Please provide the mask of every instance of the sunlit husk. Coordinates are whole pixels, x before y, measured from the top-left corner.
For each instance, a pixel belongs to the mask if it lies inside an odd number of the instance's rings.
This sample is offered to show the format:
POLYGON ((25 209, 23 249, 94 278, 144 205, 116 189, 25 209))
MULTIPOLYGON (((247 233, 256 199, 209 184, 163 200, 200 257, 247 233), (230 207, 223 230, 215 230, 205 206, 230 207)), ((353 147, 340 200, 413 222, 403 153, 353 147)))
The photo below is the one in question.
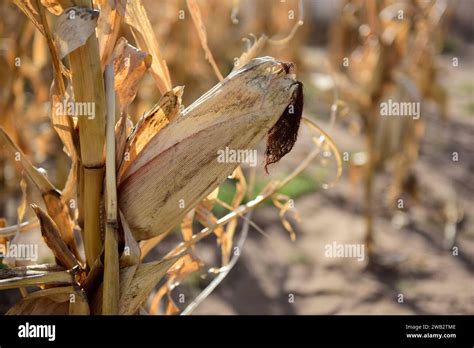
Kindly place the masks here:
POLYGON ((119 205, 122 210, 135 238, 139 240, 147 239, 168 231, 178 224, 185 214, 210 193, 232 173, 239 163, 218 163, 218 151, 227 148, 235 150, 253 149, 275 124, 288 106, 297 87, 297 83, 292 75, 287 74, 283 65, 271 58, 259 58, 230 75, 195 102, 151 140, 148 144, 130 165, 120 180, 119 193, 119 205))

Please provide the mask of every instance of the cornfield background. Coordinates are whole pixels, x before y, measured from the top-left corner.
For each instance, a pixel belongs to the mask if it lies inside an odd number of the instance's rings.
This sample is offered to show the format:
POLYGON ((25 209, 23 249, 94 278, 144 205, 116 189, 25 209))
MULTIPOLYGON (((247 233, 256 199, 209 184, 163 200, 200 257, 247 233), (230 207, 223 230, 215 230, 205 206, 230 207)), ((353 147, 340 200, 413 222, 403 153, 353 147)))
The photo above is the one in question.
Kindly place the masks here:
MULTIPOLYGON (((7 248, 13 245, 38 246, 36 261, 4 256, 0 266, 0 311, 9 314, 424 314, 473 314, 474 306, 473 138, 474 130, 474 1, 386 0, 227 0, 99 0, 95 1, 3 0, 0 5, 0 242, 7 248), (139 152, 166 145, 166 137, 186 137, 199 113, 186 109, 231 72, 240 70, 253 58, 271 56, 292 71, 304 87, 304 107, 296 144, 279 162, 265 166, 265 141, 259 141, 256 165, 242 164, 213 191, 181 213, 179 205, 153 212, 140 202, 152 189, 164 193, 176 177, 160 180, 160 173, 176 164, 170 159, 144 179, 127 180, 140 172, 138 163, 154 156, 139 156, 139 152), (76 101, 95 100, 96 119, 61 117, 54 106, 74 96, 76 101), (419 115, 381 117, 381 105, 389 100, 420 106, 419 115), (364 247, 361 256, 331 257, 326 251, 339 245, 364 247), (64 19, 75 5, 79 26, 75 28, 64 19)), ((212 94, 202 99, 214 113, 236 120, 221 133, 212 133, 204 143, 185 143, 192 158, 228 138, 245 139, 252 130, 230 116, 243 111, 246 103, 226 101, 241 93, 226 92, 226 85, 219 85, 227 99, 212 94)), ((200 180, 184 179, 185 204, 195 188, 213 168, 202 173, 185 167, 200 180)), ((297 91, 279 112, 298 103, 297 91)), ((269 140, 285 133, 269 130, 269 140)))

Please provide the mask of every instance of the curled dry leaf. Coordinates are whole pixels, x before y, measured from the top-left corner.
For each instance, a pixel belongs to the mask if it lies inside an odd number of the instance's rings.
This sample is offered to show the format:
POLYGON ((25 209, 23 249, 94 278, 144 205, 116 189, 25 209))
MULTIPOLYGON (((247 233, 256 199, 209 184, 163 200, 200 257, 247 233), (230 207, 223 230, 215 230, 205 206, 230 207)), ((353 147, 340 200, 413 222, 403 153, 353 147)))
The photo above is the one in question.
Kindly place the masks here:
MULTIPOLYGON (((279 216, 283 226, 288 232, 292 241, 296 241, 296 234, 291 224, 287 219, 285 215, 289 211, 291 211, 292 207, 291 201, 289 197, 281 194, 277 194, 272 197, 272 200, 275 206, 280 209, 279 216)), ((293 217, 300 223, 300 219, 299 214, 295 211, 293 211, 293 217)))
POLYGON ((187 254, 177 260, 176 263, 167 271, 168 282, 172 288, 174 285, 179 283, 186 278, 191 274, 196 272, 200 270, 203 264, 200 260, 189 254, 187 254))
MULTIPOLYGON (((119 206, 127 220, 134 236, 138 240, 148 239, 168 231, 178 224, 184 215, 221 184, 234 170, 238 164, 218 160, 219 150, 223 151, 227 148, 236 151, 253 149, 274 125, 275 126, 294 99, 294 95, 300 86, 289 69, 289 64, 276 61, 271 56, 254 60, 238 71, 234 72, 191 105, 178 117, 151 139, 147 145, 130 164, 121 177, 119 188, 119 206), (180 201, 185 203, 185 209, 177 209, 180 201)), ((291 127, 289 132, 272 132, 283 136, 279 139, 273 138, 272 143, 266 144, 270 151, 267 155, 273 162, 283 156, 291 147, 291 142, 297 139, 294 133, 299 130, 295 127, 291 127)), ((285 126, 293 115, 293 122, 299 124, 299 115, 285 113, 285 126)))
MULTIPOLYGON (((200 222, 204 226, 210 228, 216 224, 218 220, 212 211, 214 203, 208 200, 204 199, 202 202, 197 205, 195 209, 196 213, 196 220, 200 222)), ((219 243, 222 243, 222 240, 224 232, 224 228, 222 226, 218 226, 213 229, 214 233, 216 236, 219 243)))
MULTIPOLYGON (((221 239, 222 262, 223 266, 229 263, 232 249, 233 241, 234 234, 237 227, 237 219, 233 219, 228 223, 226 227, 225 232, 221 239)), ((237 167, 233 173, 231 177, 237 180, 236 187, 236 191, 231 203, 232 210, 236 210, 240 205, 245 197, 247 186, 246 180, 243 172, 241 167, 237 167)))
POLYGON ((115 80, 115 89, 117 94, 121 113, 134 99, 138 89, 138 85, 145 73, 151 65, 152 59, 151 55, 136 48, 129 44, 126 39, 122 37, 118 41, 113 53, 114 60, 115 80))
POLYGON ((97 20, 99 16, 99 11, 82 7, 75 6, 67 9, 59 16, 55 30, 55 37, 59 50, 59 55, 61 59, 79 47, 83 46, 87 40, 95 31, 97 20))
POLYGON ((155 315, 158 311, 158 307, 164 295, 167 295, 168 299, 168 305, 166 310, 166 314, 178 314, 179 310, 171 299, 171 292, 175 286, 192 274, 200 270, 203 265, 201 261, 188 254, 180 258, 167 272, 167 280, 154 295, 150 307, 150 313, 155 315), (175 310, 171 313, 167 311, 171 309, 175 310))

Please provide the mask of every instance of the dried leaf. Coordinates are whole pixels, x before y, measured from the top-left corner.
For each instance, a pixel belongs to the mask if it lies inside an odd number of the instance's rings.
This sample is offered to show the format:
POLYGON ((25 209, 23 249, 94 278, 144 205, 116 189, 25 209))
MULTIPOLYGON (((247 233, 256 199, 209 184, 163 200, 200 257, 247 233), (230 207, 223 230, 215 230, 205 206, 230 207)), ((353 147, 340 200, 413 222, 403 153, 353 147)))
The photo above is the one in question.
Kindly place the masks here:
POLYGON ((154 79, 161 94, 163 94, 170 90, 172 86, 167 65, 161 54, 157 40, 153 33, 153 29, 147 15, 145 10, 140 1, 136 0, 127 0, 125 15, 125 21, 133 28, 132 32, 139 48, 147 52, 152 55, 153 59, 151 67, 151 72, 154 79))
POLYGON ((55 31, 55 37, 59 47, 59 55, 61 59, 79 47, 83 46, 87 40, 95 31, 97 20, 99 16, 99 11, 82 7, 75 6, 67 9, 58 18, 55 31))
POLYGON ((123 235, 124 245, 124 250, 120 258, 120 268, 129 267, 127 266, 135 265, 139 264, 140 260, 140 255, 141 251, 139 245, 135 240, 125 219, 122 213, 119 210, 119 214, 123 232, 124 236, 123 235))
POLYGON ((203 264, 200 260, 196 258, 189 254, 182 256, 167 272, 168 280, 169 284, 172 284, 173 288, 175 284, 179 284, 183 280, 193 273, 194 273, 200 270, 203 264))
MULTIPOLYGON (((155 315, 158 311, 159 305, 164 295, 166 294, 168 298, 168 304, 171 300, 172 303, 171 294, 171 290, 179 284, 183 280, 195 272, 199 271, 203 265, 201 261, 195 258, 190 255, 186 255, 182 257, 168 270, 167 275, 168 279, 166 283, 154 294, 150 307, 150 313, 155 315)), ((173 302, 171 308, 168 306, 172 313, 168 313, 168 310, 166 310, 166 314, 176 314, 180 311, 173 302)))
MULTIPOLYGON (((227 224, 226 228, 225 233, 221 239, 222 260, 222 264, 225 265, 229 263, 233 244, 233 239, 237 225, 237 219, 233 219, 227 224)), ((237 167, 232 174, 232 178, 237 179, 236 191, 232 200, 230 207, 234 210, 238 208, 242 202, 245 196, 247 189, 247 185, 245 177, 241 167, 237 167)))
POLYGON ((289 233, 292 241, 296 241, 296 234, 293 228, 290 223, 287 219, 285 215, 288 211, 292 211, 294 215, 292 216, 300 223, 300 218, 298 213, 294 209, 293 211, 292 201, 287 195, 277 194, 272 197, 273 202, 276 207, 280 209, 279 216, 282 223, 284 227, 289 233))
POLYGON ((168 303, 167 305, 165 314, 168 315, 175 315, 179 314, 180 310, 179 309, 174 302, 170 295, 168 297, 168 303))
POLYGON ((70 7, 73 5, 72 1, 66 0, 41 0, 42 5, 50 12, 55 15, 58 16, 62 14, 66 8, 70 7))
POLYGON ((153 250, 159 243, 165 239, 172 230, 169 230, 169 231, 152 238, 144 241, 140 242, 141 254, 141 260, 143 260, 151 250, 153 250))
POLYGON ((32 204, 31 206, 38 218, 40 222, 41 226, 41 233, 48 247, 52 250, 60 265, 64 266, 66 269, 70 270, 75 268, 80 269, 81 267, 71 252, 68 248, 66 244, 62 239, 59 231, 56 225, 52 219, 42 210, 36 205, 32 204))
POLYGON ((0 137, 7 146, 7 150, 12 159, 19 157, 19 163, 21 164, 28 175, 42 193, 44 194, 51 191, 55 191, 55 189, 44 173, 44 171, 40 171, 38 168, 34 167, 18 146, 17 146, 6 132, 0 126, 0 137))
POLYGON ((75 159, 72 163, 68 176, 66 183, 62 191, 61 197, 61 201, 64 205, 68 205, 70 204, 70 200, 76 195, 77 189, 78 180, 77 176, 78 168, 78 161, 75 159))
POLYGON ((190 241, 193 235, 193 224, 195 212, 195 210, 193 209, 187 213, 184 217, 181 223, 181 231, 183 238, 184 241, 190 241))
POLYGON ((20 182, 20 186, 22 194, 21 197, 21 202, 17 210, 17 217, 18 215, 17 222, 19 224, 21 224, 24 218, 25 212, 26 212, 27 202, 27 184, 25 178, 24 173, 22 173, 22 178, 20 182))
POLYGON ((235 65, 233 70, 237 70, 247 64, 253 59, 257 57, 263 49, 268 40, 267 36, 263 34, 264 35, 261 35, 259 39, 254 42, 250 48, 243 53, 241 55, 238 59, 235 65))
POLYGON ((127 117, 126 113, 122 113, 120 118, 115 127, 116 151, 116 168, 120 168, 122 164, 124 157, 127 142, 127 138, 131 131, 133 125, 131 121, 127 117))
POLYGON ((187 6, 192 17, 196 30, 197 30, 199 39, 202 47, 205 53, 205 57, 209 62, 213 68, 214 72, 220 81, 223 81, 223 77, 208 46, 206 29, 204 24, 202 18, 201 12, 197 3, 195 0, 186 0, 187 6))
POLYGON ((56 191, 51 192, 43 195, 43 198, 49 215, 53 219, 61 234, 61 237, 65 242, 78 260, 82 260, 75 240, 73 229, 74 229, 74 223, 69 214, 68 206, 62 202, 60 194, 56 191))
POLYGON ((117 93, 121 114, 134 99, 138 89, 138 85, 145 73, 151 65, 152 61, 152 57, 148 54, 136 48, 129 44, 126 39, 122 37, 118 41, 113 53, 115 76, 115 89, 117 93))
POLYGON ((132 279, 128 285, 123 278, 127 278, 126 273, 129 267, 121 270, 120 275, 120 290, 119 313, 121 314, 130 315, 135 313, 146 300, 152 290, 169 269, 177 260, 179 256, 167 259, 138 265, 132 279))
POLYGON ((128 160, 122 162, 122 166, 120 169, 119 180, 120 182, 121 176, 149 142, 160 130, 177 117, 181 103, 181 99, 183 92, 183 87, 178 86, 163 95, 155 106, 140 119, 133 130, 127 142, 125 153, 126 152, 128 156, 128 160))
POLYGON ((150 305, 150 311, 149 309, 150 314, 155 315, 153 314, 158 314, 159 306, 160 303, 163 296, 167 294, 169 290, 168 285, 167 283, 160 287, 160 288, 154 295, 150 305))
POLYGON ((26 173, 43 195, 43 198, 49 214, 53 218, 61 233, 63 239, 77 258, 80 259, 80 255, 74 238, 73 231, 74 224, 69 214, 68 208, 61 200, 61 196, 58 190, 53 186, 44 173, 44 172, 33 166, 29 160, 12 140, 4 130, 0 126, 0 139, 2 139, 7 146, 7 150, 9 151, 12 158, 19 156, 19 162, 23 167, 26 173))
POLYGON ((9 315, 66 315, 70 314, 75 315, 89 315, 89 308, 85 294, 81 290, 74 286, 69 286, 65 287, 60 287, 42 290, 34 292, 28 295, 10 309, 6 314, 9 315))
POLYGON ((97 33, 99 44, 99 48, 101 60, 101 65, 103 68, 107 64, 114 49, 119 32, 121 23, 123 16, 116 6, 119 1, 115 0, 97 0, 96 2, 100 10, 100 15, 97 24, 97 33))
POLYGON ((74 301, 71 301, 71 297, 70 295, 69 308, 69 315, 90 315, 90 309, 87 297, 83 291, 77 290, 74 297, 74 301))
POLYGON ((72 161, 75 161, 77 157, 77 152, 75 144, 76 142, 74 138, 75 132, 75 125, 72 116, 66 113, 67 105, 74 100, 71 99, 72 91, 71 86, 69 85, 63 98, 57 90, 56 83, 53 83, 51 90, 51 121, 54 128, 64 145, 64 151, 69 156, 72 161))
POLYGON ((21 268, 0 269, 0 290, 1 290, 31 286, 46 285, 53 285, 74 284, 75 282, 71 273, 66 271, 50 272, 30 270, 20 267, 21 268))
POLYGON ((20 9, 33 23, 42 34, 44 35, 44 29, 39 11, 38 7, 36 2, 31 0, 13 0, 13 1, 20 9))
MULTIPOLYGON (((221 159, 219 153, 228 148, 234 150, 252 150, 278 121, 294 97, 295 92, 299 85, 291 74, 287 74, 286 63, 278 62, 268 56, 253 61, 237 72, 233 73, 186 109, 181 116, 177 118, 150 140, 146 146, 130 164, 120 178, 119 190, 119 205, 136 239, 141 240, 151 238, 168 231, 177 225, 188 211, 195 207, 230 175, 239 164, 221 159), (180 202, 184 204, 184 209, 178 209, 180 202)), ((289 140, 294 139, 294 134, 288 131, 283 139, 274 139, 287 147, 289 140)), ((280 149, 277 143, 270 147, 280 149)))

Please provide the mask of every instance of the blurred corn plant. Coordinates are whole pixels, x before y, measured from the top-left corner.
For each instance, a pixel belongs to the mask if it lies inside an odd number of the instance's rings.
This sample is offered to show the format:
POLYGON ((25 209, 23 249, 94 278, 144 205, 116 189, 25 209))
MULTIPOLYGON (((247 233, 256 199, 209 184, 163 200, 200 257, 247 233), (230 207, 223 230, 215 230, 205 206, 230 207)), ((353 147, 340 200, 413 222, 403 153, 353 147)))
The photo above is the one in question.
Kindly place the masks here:
POLYGON ((418 157, 419 149, 425 126, 425 117, 430 109, 430 101, 440 115, 444 116, 446 93, 437 81, 438 69, 435 57, 442 48, 442 40, 445 26, 443 21, 447 11, 447 2, 442 0, 424 1, 395 1, 349 0, 343 2, 340 17, 334 24, 331 33, 330 59, 332 68, 332 75, 339 92, 339 97, 347 107, 360 116, 361 124, 366 143, 366 151, 353 157, 350 162, 352 172, 361 172, 364 179, 366 232, 365 240, 369 261, 373 255, 374 193, 374 179, 377 172, 388 168, 392 177, 392 182, 387 192, 386 203, 393 209, 405 207, 409 198, 416 202, 418 198, 418 180, 412 168, 418 157), (417 113, 402 115, 407 117, 384 117, 382 109, 386 103, 419 106, 417 113))
MULTIPOLYGON (((236 261, 236 255, 232 251, 239 218, 254 226, 247 214, 267 200, 275 202, 286 230, 295 235, 285 215, 290 211, 289 198, 277 192, 304 170, 322 152, 331 153, 338 165, 336 178, 340 176, 341 163, 335 143, 315 124, 303 116, 303 85, 296 80, 294 64, 259 56, 266 45, 284 45, 291 39, 302 22, 302 2, 297 3, 300 16, 286 37, 276 39, 263 35, 231 64, 233 70, 224 78, 208 46, 206 29, 200 7, 195 0, 186 0, 188 13, 196 30, 202 59, 206 59, 220 82, 185 109, 182 103, 184 87, 173 85, 168 68, 146 12, 139 0, 115 0, 38 1, 15 0, 14 4, 27 16, 18 18, 18 9, 7 8, 22 25, 3 58, 9 63, 2 98, 2 115, 23 113, 14 106, 30 105, 31 120, 36 120, 35 112, 48 98, 50 122, 71 164, 62 191, 53 185, 46 171, 34 166, 37 147, 23 145, 22 137, 31 138, 21 132, 21 125, 14 125, 11 117, 2 116, 0 135, 4 160, 17 163, 41 197, 28 195, 26 180, 21 180, 22 191, 18 206, 18 224, 0 227, 0 235, 4 241, 39 228, 46 244, 54 256, 55 264, 10 265, 0 271, 0 289, 19 288, 23 298, 9 310, 8 314, 119 314, 156 313, 163 307, 166 314, 177 314, 180 310, 172 300, 171 291, 184 280, 207 266, 193 251, 198 242, 211 235, 216 236, 222 259, 220 267, 212 267, 218 283, 236 261), (294 171, 284 179, 271 181, 255 197, 238 161, 218 161, 218 151, 228 147, 236 151, 250 151, 266 136, 265 169, 291 151, 296 141, 301 119, 313 134, 314 148, 294 171), (162 96, 151 109, 140 117, 130 114, 140 83, 148 74, 154 79, 154 90, 162 96), (155 261, 144 261, 145 256, 165 242, 177 226, 181 230, 182 241, 173 245, 155 261), (237 185, 230 203, 218 199, 219 186, 230 176, 237 185), (35 70, 47 66, 47 51, 50 55, 53 80, 47 87, 35 70), (23 61, 19 70, 11 69, 17 57, 31 57, 32 70, 25 73, 23 61), (219 217, 212 212, 215 205, 222 205, 229 213, 219 217), (31 100, 24 101, 25 82, 31 83, 31 100), (28 201, 35 218, 26 220, 28 201), (146 302, 152 293, 153 297, 149 308, 146 302), (194 231, 196 225, 203 226, 199 233, 194 231)), ((215 281, 184 313, 189 313, 215 286, 215 281)), ((235 19, 236 13, 233 9, 229 17, 235 19)))

